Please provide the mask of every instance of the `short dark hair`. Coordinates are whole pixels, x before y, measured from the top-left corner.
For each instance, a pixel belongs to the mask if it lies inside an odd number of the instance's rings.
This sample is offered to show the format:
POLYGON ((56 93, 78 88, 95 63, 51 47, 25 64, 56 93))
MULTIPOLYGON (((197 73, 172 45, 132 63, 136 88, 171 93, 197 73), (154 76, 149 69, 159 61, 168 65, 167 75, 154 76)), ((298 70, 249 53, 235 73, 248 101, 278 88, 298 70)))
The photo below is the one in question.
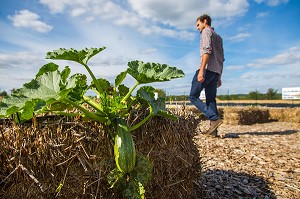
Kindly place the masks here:
POLYGON ((211 17, 209 15, 205 14, 203 15, 199 17, 198 17, 196 21, 200 20, 203 24, 204 20, 208 21, 207 22, 207 25, 211 26, 211 17))

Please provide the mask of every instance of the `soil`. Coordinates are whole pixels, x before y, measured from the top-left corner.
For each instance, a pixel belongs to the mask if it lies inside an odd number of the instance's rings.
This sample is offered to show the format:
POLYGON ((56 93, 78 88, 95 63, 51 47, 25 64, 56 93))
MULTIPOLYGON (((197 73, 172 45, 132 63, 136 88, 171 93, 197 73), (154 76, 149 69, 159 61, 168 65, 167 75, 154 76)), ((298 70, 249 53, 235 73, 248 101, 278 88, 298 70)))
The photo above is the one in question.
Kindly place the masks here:
MULTIPOLYGON (((197 183, 202 185, 202 198, 235 198, 239 199, 246 198, 261 198, 265 199, 274 198, 282 199, 289 198, 293 199, 300 198, 300 123, 275 122, 250 125, 221 125, 218 130, 220 137, 216 138, 206 136, 200 133, 195 137, 195 141, 198 146, 203 165, 204 165, 203 174, 197 183)), ((208 121, 202 121, 198 131, 202 132, 209 127, 208 121)))

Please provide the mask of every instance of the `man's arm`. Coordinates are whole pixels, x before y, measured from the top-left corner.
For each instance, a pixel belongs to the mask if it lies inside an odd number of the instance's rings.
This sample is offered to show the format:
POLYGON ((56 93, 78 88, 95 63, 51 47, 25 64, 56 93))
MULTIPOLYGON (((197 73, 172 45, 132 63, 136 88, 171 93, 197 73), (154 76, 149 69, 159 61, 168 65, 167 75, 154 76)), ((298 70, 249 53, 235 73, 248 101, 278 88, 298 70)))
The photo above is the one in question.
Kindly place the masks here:
POLYGON ((205 77, 204 79, 204 74, 205 68, 209 60, 209 55, 210 54, 206 53, 202 55, 202 58, 200 67, 198 77, 198 81, 202 83, 203 81, 204 83, 205 77))
MULTIPOLYGON (((219 75, 219 79, 217 85, 217 87, 220 87, 222 84, 222 80, 221 79, 223 71, 223 65, 222 67, 221 74, 219 75)), ((225 59, 224 58, 224 60, 225 60, 225 59)))

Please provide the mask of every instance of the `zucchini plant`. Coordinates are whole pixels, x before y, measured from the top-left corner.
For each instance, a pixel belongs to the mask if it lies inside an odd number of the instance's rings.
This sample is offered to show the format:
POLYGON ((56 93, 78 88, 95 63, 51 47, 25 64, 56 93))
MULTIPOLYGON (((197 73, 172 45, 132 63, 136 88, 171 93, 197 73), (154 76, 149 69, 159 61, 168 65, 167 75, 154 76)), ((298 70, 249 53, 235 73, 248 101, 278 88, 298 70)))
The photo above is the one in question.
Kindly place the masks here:
POLYGON ((67 66, 60 72, 59 66, 52 62, 42 66, 34 78, 29 82, 24 84, 22 88, 15 90, 11 95, 4 97, 0 105, 0 117, 13 117, 13 119, 21 123, 28 120, 41 113, 53 113, 68 116, 79 116, 85 119, 92 120, 103 123, 111 130, 107 132, 114 143, 114 152, 116 167, 108 174, 107 178, 111 187, 122 188, 125 198, 144 198, 145 186, 151 177, 153 164, 146 156, 136 155, 135 146, 132 135, 138 128, 155 115, 175 119, 177 118, 167 112, 165 108, 165 99, 161 98, 155 99, 154 94, 155 89, 151 86, 141 86, 137 91, 135 96, 131 95, 139 85, 147 84, 147 83, 168 81, 174 78, 179 78, 184 76, 183 71, 165 64, 153 63, 146 63, 137 60, 128 62, 128 69, 117 75, 113 85, 105 79, 96 77, 88 65, 88 61, 95 55, 103 51, 106 47, 79 50, 62 48, 47 53, 46 59, 59 60, 67 60, 76 62, 85 67, 92 80, 90 84, 87 83, 87 76, 84 74, 71 74, 71 69, 67 66), (149 114, 138 122, 132 125, 127 124, 128 118, 131 112, 146 108, 149 109, 149 114), (136 81, 133 87, 129 88, 122 83, 128 74, 132 76, 136 81), (87 90, 92 90, 99 98, 98 100, 87 95, 87 90), (75 109, 79 111, 70 111, 75 109))

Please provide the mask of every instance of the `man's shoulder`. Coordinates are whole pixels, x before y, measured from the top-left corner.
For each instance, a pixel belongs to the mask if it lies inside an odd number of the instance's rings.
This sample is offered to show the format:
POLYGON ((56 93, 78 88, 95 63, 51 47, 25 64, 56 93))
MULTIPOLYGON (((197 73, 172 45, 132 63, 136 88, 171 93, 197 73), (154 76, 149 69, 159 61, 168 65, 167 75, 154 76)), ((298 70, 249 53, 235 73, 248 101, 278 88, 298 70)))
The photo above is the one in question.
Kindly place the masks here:
POLYGON ((222 41, 222 37, 217 33, 214 31, 213 34, 216 38, 222 41))
POLYGON ((212 34, 212 32, 211 28, 207 27, 203 29, 202 32, 203 33, 207 33, 212 34))
POLYGON ((201 37, 211 37, 213 33, 211 29, 209 28, 204 28, 202 31, 201 35, 203 36, 201 37))

